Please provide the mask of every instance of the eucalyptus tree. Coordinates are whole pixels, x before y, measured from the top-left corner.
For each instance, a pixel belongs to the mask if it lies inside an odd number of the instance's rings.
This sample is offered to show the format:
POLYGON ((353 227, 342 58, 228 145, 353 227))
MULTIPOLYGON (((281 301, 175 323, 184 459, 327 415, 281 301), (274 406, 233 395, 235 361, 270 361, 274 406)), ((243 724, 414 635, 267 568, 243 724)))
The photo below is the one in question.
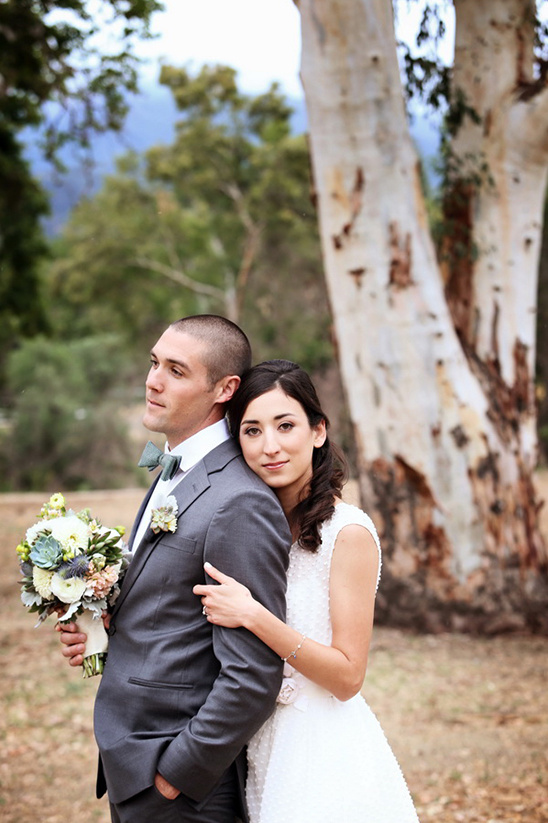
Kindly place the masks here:
POLYGON ((404 55, 413 82, 433 99, 446 98, 441 236, 436 250, 429 228, 416 151, 409 133, 391 0, 296 0, 302 19, 302 76, 309 118, 311 152, 326 278, 332 308, 342 374, 358 445, 361 493, 383 531, 387 573, 380 611, 395 620, 431 626, 478 627, 487 630, 526 625, 547 630, 548 556, 538 522, 539 503, 534 486, 537 445, 534 381, 537 275, 548 162, 548 98, 544 31, 532 0, 467 0, 423 5, 421 37, 440 34, 449 12, 455 11, 454 62, 434 77, 435 61, 404 55))

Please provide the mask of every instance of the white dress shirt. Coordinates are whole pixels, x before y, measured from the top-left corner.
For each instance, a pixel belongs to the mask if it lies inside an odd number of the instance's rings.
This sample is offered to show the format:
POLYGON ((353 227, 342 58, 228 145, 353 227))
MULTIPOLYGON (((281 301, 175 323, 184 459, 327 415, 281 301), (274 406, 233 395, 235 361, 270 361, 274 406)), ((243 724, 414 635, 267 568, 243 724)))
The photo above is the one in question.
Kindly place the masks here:
POLYGON ((168 496, 181 481, 192 469, 199 462, 216 447, 230 438, 230 434, 226 418, 223 419, 201 430, 170 450, 166 441, 165 452, 174 455, 181 455, 181 461, 178 469, 173 478, 166 480, 159 479, 144 511, 133 541, 133 554, 136 551, 143 537, 150 522, 152 509, 168 496))

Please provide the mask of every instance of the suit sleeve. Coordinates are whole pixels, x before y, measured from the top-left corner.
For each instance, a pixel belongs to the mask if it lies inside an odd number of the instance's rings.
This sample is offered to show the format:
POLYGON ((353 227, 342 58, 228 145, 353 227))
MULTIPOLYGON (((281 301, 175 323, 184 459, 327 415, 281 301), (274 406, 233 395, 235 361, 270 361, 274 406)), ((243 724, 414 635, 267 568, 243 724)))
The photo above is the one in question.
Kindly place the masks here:
MULTIPOLYGON (((220 665, 220 670, 206 701, 184 730, 171 742, 159 760, 158 771, 170 782, 195 801, 201 801, 213 787, 247 742, 271 714, 281 684, 282 662, 278 656, 250 632, 243 628, 229 629, 212 625, 214 654, 220 665)), ((256 598, 281 619, 285 619, 286 574, 290 539, 287 523, 278 503, 268 489, 246 492, 231 500, 216 512, 209 528, 204 548, 204 559, 247 586, 256 598)))

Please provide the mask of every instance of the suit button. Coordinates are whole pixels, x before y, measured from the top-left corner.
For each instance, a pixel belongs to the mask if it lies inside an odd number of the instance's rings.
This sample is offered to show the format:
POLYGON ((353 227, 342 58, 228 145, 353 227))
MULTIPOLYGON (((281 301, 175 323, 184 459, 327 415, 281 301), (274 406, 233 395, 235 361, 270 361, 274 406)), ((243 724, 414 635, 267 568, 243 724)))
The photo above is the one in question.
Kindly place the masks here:
POLYGON ((116 626, 112 622, 107 630, 107 634, 112 637, 116 632, 116 626))

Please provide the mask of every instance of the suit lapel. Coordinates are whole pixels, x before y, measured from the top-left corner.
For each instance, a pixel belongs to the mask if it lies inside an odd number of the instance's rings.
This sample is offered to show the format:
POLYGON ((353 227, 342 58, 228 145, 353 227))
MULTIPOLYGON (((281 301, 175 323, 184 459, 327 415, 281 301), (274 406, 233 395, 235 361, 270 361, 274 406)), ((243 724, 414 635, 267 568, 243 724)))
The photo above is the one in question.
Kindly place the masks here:
MULTIPOLYGON (((149 525, 130 564, 122 585, 121 591, 114 605, 113 614, 117 612, 143 570, 150 555, 160 541, 167 536, 176 541, 176 533, 162 531, 155 535, 149 525)), ((171 494, 176 498, 178 507, 177 527, 180 528, 180 519, 186 510, 210 485, 208 473, 203 461, 201 461, 189 472, 188 476, 182 478, 171 494)), ((136 520, 137 525, 154 487, 153 486, 143 502, 136 520)), ((132 540, 135 534, 136 527, 135 524, 132 530, 132 540)))
POLYGON ((159 474, 149 488, 141 504, 133 524, 128 544, 129 550, 133 552, 133 546, 136 534, 143 514, 153 492, 156 487, 159 478, 159 474))

